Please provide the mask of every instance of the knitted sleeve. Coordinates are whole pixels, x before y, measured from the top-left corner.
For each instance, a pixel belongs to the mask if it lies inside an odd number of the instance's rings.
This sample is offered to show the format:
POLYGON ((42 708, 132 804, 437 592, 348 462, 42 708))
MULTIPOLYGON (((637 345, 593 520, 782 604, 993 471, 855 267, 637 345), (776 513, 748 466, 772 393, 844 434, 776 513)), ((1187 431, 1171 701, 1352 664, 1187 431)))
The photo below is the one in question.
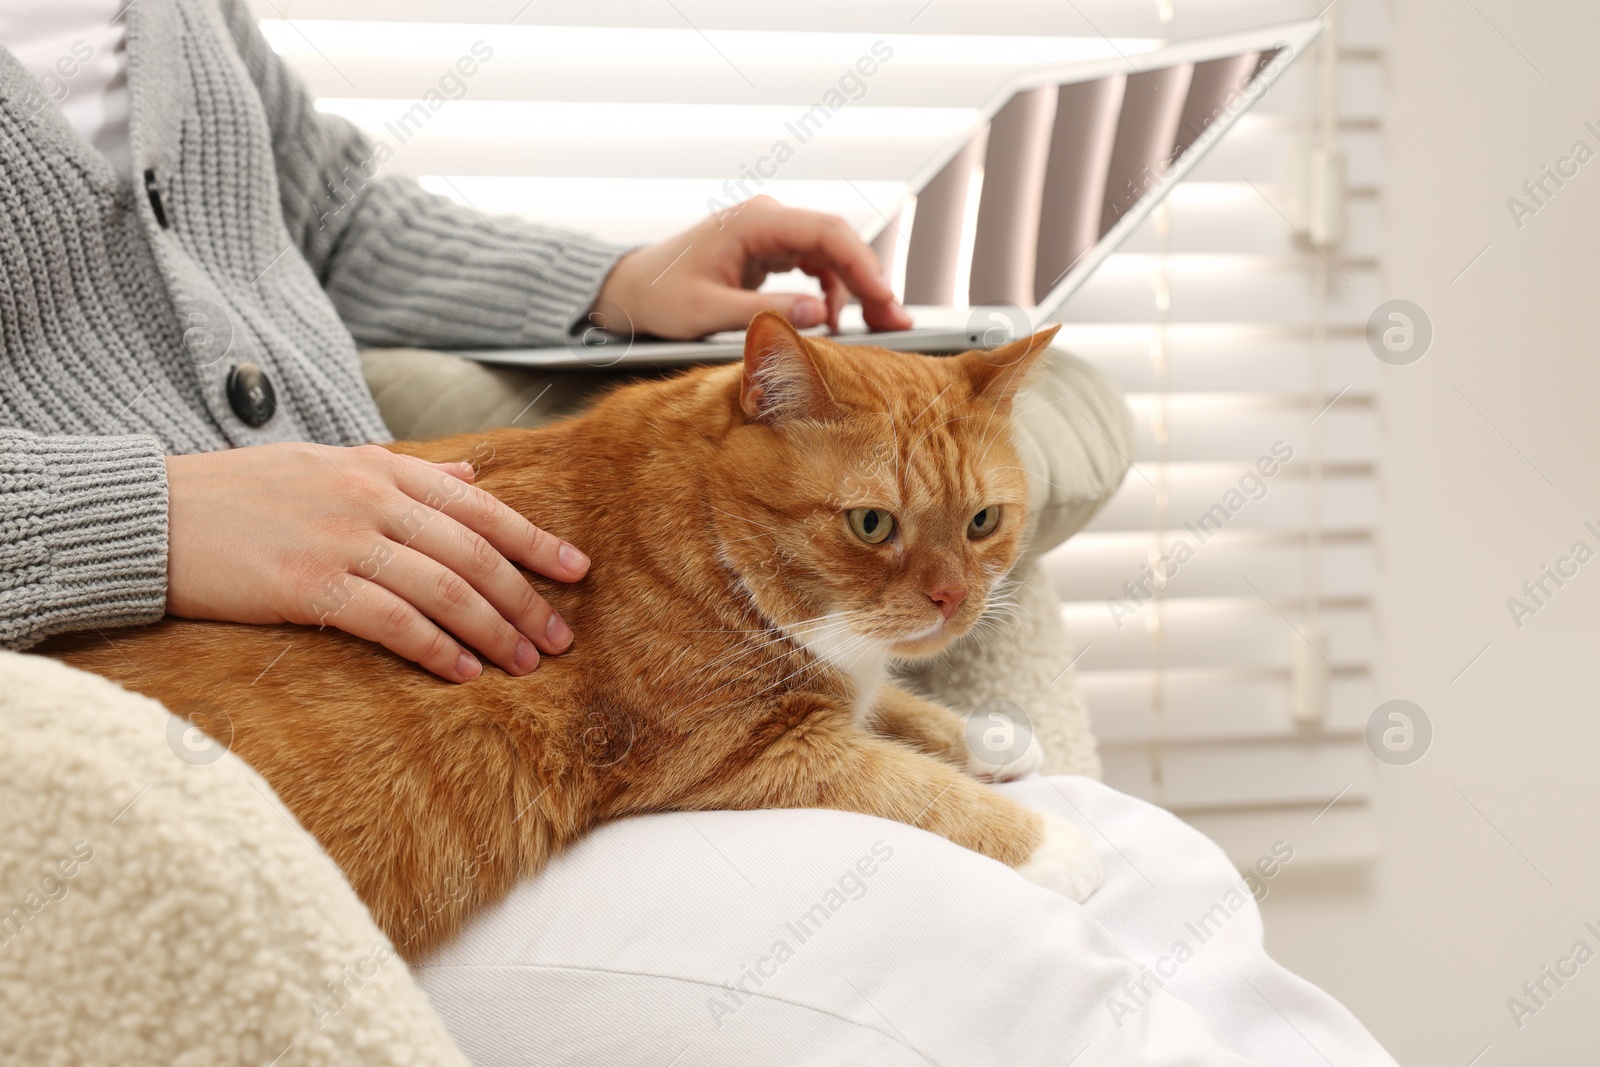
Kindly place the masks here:
POLYGON ((162 447, 153 436, 96 436, 42 437, 20 430, 0 428, 0 648, 21 649, 57 632, 155 622, 163 615, 166 597, 167 529, 167 481, 162 447))
POLYGON ((412 345, 426 347, 504 347, 561 344, 588 312, 614 263, 628 249, 584 235, 508 217, 492 218, 423 189, 411 178, 381 174, 386 150, 342 118, 319 113, 304 86, 270 48, 243 0, 220 0, 230 31, 262 100, 271 130, 283 218, 356 341, 364 345, 412 345))

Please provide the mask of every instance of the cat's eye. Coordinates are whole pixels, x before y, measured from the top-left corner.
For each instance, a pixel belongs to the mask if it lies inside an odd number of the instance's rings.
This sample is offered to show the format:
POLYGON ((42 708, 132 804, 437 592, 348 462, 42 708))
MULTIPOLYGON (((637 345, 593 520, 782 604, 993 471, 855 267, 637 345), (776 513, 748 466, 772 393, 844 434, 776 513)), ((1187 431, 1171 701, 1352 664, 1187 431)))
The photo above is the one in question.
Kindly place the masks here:
POLYGON ((1000 518, 1000 510, 998 506, 992 505, 977 512, 970 521, 967 532, 968 538, 974 540, 986 537, 993 533, 998 526, 1000 518))
POLYGON ((856 535, 869 544, 879 544, 890 538, 894 528, 894 517, 885 510, 870 508, 856 508, 849 511, 847 516, 850 527, 856 535))

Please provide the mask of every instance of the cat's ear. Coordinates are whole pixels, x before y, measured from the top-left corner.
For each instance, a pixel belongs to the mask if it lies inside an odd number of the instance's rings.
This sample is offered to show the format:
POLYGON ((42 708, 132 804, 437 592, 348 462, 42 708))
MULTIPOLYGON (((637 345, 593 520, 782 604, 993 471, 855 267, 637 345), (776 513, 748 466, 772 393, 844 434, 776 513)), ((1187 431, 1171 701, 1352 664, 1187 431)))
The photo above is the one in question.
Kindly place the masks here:
POLYGON ((961 370, 972 383, 974 395, 983 397, 998 405, 1008 405, 1016 393, 1031 382, 1042 354, 1046 351, 1061 326, 1055 325, 1031 335, 988 350, 973 350, 956 357, 961 370))
POLYGON ((774 423, 801 417, 824 417, 835 405, 818 366, 816 356, 802 336, 777 312, 765 310, 757 314, 747 329, 740 397, 741 408, 749 419, 774 423))

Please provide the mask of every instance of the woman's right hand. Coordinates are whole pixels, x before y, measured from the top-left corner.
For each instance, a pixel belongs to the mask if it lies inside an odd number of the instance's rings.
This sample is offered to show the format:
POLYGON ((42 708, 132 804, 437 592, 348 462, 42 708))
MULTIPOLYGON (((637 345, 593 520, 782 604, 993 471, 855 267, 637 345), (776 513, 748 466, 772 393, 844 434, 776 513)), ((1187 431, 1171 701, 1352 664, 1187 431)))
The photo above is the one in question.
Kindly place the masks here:
POLYGON ((564 582, 583 577, 590 562, 581 551, 533 525, 499 500, 471 484, 475 472, 469 463, 435 464, 373 446, 348 448, 284 442, 166 459, 169 489, 168 614, 188 618, 253 623, 328 624, 384 646, 447 680, 467 682, 483 669, 468 645, 515 676, 532 671, 542 653, 557 654, 571 645, 571 631, 513 564, 564 582))

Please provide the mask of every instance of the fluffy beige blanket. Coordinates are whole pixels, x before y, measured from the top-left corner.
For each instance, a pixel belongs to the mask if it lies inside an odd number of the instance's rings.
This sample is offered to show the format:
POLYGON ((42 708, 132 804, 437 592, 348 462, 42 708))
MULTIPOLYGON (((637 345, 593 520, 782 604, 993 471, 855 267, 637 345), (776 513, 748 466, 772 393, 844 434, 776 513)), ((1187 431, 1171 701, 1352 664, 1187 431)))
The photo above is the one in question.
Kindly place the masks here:
POLYGON ((381 1065, 466 1065, 434 1013, 337 868, 287 813, 261 777, 154 702, 41 657, 0 652, 0 973, 0 1057, 6 1064, 137 1067, 381 1065))

